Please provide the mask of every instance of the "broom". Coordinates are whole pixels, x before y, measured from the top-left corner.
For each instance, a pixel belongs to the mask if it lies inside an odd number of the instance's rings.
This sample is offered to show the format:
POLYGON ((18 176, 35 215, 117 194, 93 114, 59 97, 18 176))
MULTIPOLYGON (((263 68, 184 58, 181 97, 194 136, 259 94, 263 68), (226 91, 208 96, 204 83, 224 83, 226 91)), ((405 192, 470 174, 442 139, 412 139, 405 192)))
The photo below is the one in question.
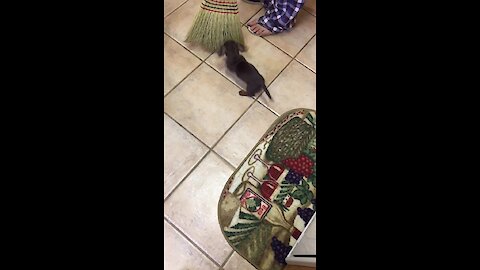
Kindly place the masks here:
POLYGON ((193 24, 189 31, 185 42, 187 42, 199 44, 209 50, 218 50, 226 41, 231 40, 235 41, 245 47, 244 39, 241 29, 241 23, 239 19, 237 0, 203 0, 201 6, 200 10, 197 14, 193 24))

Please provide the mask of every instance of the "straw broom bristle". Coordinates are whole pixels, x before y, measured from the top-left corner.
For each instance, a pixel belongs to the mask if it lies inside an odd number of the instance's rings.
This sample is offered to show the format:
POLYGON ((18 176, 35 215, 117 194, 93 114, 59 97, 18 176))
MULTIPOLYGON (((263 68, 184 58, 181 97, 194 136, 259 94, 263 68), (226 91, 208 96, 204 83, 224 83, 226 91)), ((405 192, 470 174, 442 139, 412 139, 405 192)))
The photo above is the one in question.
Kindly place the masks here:
POLYGON ((193 24, 186 38, 186 42, 189 42, 199 44, 210 50, 218 50, 227 40, 233 40, 243 45, 245 45, 241 28, 241 24, 239 19, 237 2, 231 0, 227 2, 218 0, 203 0, 201 8, 196 16, 193 24))

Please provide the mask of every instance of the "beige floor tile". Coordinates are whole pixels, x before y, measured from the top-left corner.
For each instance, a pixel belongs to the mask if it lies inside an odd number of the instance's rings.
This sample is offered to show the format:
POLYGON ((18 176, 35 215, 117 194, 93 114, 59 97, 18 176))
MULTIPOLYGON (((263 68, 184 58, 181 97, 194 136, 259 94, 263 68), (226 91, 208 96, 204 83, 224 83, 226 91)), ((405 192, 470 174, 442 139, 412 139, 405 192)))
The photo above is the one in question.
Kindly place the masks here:
POLYGON ((166 201, 164 205, 165 215, 183 232, 194 242, 219 264, 224 262, 232 250, 232 249, 225 239, 222 233, 218 222, 217 209, 219 199, 224 186, 233 172, 233 168, 215 154, 210 152, 207 156, 198 166, 180 185, 166 201))
POLYGON ((258 100, 276 112, 280 115, 289 110, 297 108, 303 108, 316 109, 316 74, 296 61, 294 59, 272 84, 269 88, 269 90, 274 99, 273 101, 263 98, 258 100))
POLYGON ((296 59, 311 69, 315 72, 316 72, 316 35, 302 50, 297 56, 296 59))
POLYGON ((188 0, 164 0, 164 17, 168 15, 170 13, 175 9, 188 0))
POLYGON ((256 101, 232 128, 213 150, 216 152, 236 167, 239 165, 252 149, 269 127, 278 117, 259 103, 256 101))
POLYGON ((193 72, 164 99, 164 110, 179 123, 210 147, 214 145, 227 130, 246 110, 254 101, 253 99, 239 96, 240 89, 213 69, 205 64, 203 64, 193 72))
POLYGON ((253 266, 246 260, 235 252, 234 252, 232 256, 230 257, 228 261, 223 268, 225 269, 223 270, 255 270, 257 269, 253 266))
POLYGON ((237 1, 239 9, 239 13, 240 21, 244 24, 249 21, 250 18, 254 15, 261 9, 263 9, 264 8, 260 5, 250 4, 240 0, 237 1))
MULTIPOLYGON (((242 27, 242 31, 244 35, 247 48, 247 51, 241 53, 245 58, 249 62, 256 67, 260 74, 264 77, 266 85, 268 86, 287 64, 291 59, 291 57, 261 38, 256 37, 249 33, 246 27, 242 27)), ((216 53, 208 58, 206 62, 228 78, 233 82, 243 89, 246 89, 246 83, 240 80, 235 73, 228 70, 226 66, 226 57, 225 55, 221 57, 216 53)))
MULTIPOLYGON (((302 49, 313 36, 316 32, 316 18, 310 14, 302 10, 298 14, 296 19, 297 19, 296 25, 291 29, 287 31, 277 34, 267 36, 264 38, 293 57, 302 49)), ((265 11, 263 9, 254 16, 255 21, 261 16, 264 15, 265 11)))
POLYGON ((164 198, 169 194, 208 151, 208 148, 170 118, 164 114, 164 198))
POLYGON ((187 269, 192 270, 202 270, 217 269, 218 267, 208 258, 203 254, 185 238, 171 226, 168 222, 164 221, 164 269, 173 270, 183 270, 187 269))
POLYGON ((174 12, 166 17, 164 21, 164 31, 199 57, 203 60, 207 58, 212 52, 208 51, 202 47, 185 42, 186 37, 194 21, 196 14, 199 12, 202 0, 188 0, 188 2, 183 5, 178 9, 174 12))
POLYGON ((199 65, 201 64, 201 61, 191 53, 173 40, 171 38, 164 34, 164 95, 165 95, 174 88, 175 85, 177 84, 186 76, 199 65))
POLYGON ((303 8, 313 15, 316 16, 316 1, 318 0, 306 0, 304 5, 303 8))

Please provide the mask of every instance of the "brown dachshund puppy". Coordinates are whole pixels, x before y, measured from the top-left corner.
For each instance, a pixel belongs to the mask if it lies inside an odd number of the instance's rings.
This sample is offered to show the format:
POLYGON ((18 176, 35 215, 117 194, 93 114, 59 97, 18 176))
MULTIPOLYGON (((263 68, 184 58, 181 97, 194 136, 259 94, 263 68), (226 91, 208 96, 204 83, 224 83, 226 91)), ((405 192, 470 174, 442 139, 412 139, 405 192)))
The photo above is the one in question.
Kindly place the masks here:
POLYGON ((270 99, 272 99, 270 94, 265 84, 264 78, 252 64, 248 63, 244 57, 239 53, 240 50, 245 51, 242 45, 238 44, 234 41, 227 41, 220 49, 218 52, 219 57, 226 54, 227 58, 226 63, 227 63, 227 67, 230 71, 235 72, 238 77, 247 84, 246 91, 244 90, 239 91, 240 96, 249 96, 251 97, 263 89, 265 89, 265 92, 270 99))

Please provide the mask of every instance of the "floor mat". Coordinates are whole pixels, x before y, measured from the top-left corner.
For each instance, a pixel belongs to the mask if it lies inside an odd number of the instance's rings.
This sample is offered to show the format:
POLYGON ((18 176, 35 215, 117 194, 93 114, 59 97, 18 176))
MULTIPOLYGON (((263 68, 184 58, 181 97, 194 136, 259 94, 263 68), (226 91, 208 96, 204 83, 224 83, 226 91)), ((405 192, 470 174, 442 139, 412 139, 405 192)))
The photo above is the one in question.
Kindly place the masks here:
POLYGON ((221 229, 227 241, 237 253, 243 257, 259 270, 279 270, 285 267, 285 258, 294 245, 316 210, 316 112, 308 109, 295 109, 284 114, 276 120, 257 144, 228 180, 223 190, 218 206, 218 215, 221 229))

